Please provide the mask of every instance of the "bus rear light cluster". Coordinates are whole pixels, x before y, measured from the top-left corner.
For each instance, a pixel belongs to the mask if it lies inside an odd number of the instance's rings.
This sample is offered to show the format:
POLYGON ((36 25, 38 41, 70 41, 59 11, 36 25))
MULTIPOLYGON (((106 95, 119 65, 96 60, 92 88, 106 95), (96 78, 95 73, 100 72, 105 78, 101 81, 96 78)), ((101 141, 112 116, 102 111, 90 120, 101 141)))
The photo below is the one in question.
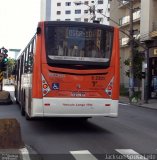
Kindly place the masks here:
POLYGON ((49 86, 47 84, 43 84, 43 88, 45 89, 49 86))
POLYGON ((105 90, 105 91, 111 98, 112 94, 113 84, 114 77, 113 77, 105 90))
POLYGON ((42 76, 42 92, 43 96, 47 95, 50 91, 50 86, 49 88, 48 84, 45 79, 43 75, 42 76))
POLYGON ((110 90, 112 90, 112 86, 109 85, 107 89, 110 90))

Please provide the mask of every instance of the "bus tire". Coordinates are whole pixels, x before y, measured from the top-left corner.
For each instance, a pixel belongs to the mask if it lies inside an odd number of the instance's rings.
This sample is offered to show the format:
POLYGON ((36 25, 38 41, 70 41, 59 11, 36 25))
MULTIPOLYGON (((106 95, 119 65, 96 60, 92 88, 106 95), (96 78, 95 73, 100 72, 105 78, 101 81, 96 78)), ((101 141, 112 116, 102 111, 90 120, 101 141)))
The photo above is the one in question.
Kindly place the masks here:
POLYGON ((22 106, 21 104, 20 108, 22 117, 23 116, 25 116, 25 111, 23 107, 22 106))
POLYGON ((16 97, 15 98, 15 102, 17 105, 21 105, 20 104, 16 97))
POLYGON ((29 121, 31 120, 31 119, 27 113, 25 111, 25 119, 29 121))
POLYGON ((22 98, 22 102, 20 106, 21 114, 23 116, 25 116, 25 95, 23 94, 22 98))

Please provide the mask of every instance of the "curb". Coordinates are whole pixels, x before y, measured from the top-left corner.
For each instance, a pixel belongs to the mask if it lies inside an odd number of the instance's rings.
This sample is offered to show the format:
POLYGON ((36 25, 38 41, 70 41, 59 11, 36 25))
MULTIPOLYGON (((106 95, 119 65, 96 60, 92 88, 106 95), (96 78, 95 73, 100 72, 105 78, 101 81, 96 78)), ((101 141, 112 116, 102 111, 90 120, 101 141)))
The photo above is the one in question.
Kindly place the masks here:
POLYGON ((157 110, 157 108, 154 108, 150 106, 145 106, 141 104, 142 105, 138 104, 134 104, 134 106, 141 107, 148 109, 157 110))
MULTIPOLYGON (((29 158, 31 158, 27 160, 43 160, 42 155, 39 154, 35 149, 28 145, 25 145, 28 155, 29 153, 29 158)), ((22 159, 25 160, 27 159, 22 159)), ((23 151, 23 153, 24 153, 24 152, 23 151)), ((24 156, 24 158, 25 158, 25 157, 24 156)))
POLYGON ((20 123, 15 119, 0 119, 0 160, 36 160, 41 160, 42 159, 40 155, 40 154, 37 153, 33 148, 29 146, 24 143, 21 134, 21 130, 20 123))
POLYGON ((124 105, 132 105, 138 107, 142 107, 148 109, 157 110, 157 108, 152 107, 150 106, 146 106, 142 104, 139 104, 126 102, 119 101, 119 103, 123 104, 124 105))

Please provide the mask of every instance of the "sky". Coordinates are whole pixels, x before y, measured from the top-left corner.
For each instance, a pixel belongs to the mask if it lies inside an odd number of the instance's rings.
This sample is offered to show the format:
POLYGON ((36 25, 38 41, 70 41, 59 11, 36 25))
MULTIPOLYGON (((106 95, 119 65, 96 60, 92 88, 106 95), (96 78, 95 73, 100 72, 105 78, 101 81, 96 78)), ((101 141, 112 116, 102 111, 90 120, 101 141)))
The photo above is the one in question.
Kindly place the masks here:
MULTIPOLYGON (((37 25, 40 20, 40 0, 0 0, 0 48, 4 46, 7 49, 19 49, 23 50, 27 44, 31 39, 35 33, 36 31, 37 25)), ((8 51, 8 56, 11 57, 15 53, 9 52, 8 51)))

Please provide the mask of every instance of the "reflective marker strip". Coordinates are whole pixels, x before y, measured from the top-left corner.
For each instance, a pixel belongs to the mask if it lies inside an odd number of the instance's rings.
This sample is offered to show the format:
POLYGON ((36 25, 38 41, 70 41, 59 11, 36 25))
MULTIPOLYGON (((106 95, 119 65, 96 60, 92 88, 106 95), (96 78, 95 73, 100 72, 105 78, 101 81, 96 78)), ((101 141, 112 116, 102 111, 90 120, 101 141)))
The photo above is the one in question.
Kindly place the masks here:
POLYGON ((148 159, 138 153, 131 149, 116 149, 116 151, 123 155, 125 157, 130 160, 139 160, 137 159, 144 160, 148 160, 148 159))
POLYGON ((88 150, 83 150, 81 151, 70 151, 70 152, 76 160, 99 160, 93 156, 88 150))

